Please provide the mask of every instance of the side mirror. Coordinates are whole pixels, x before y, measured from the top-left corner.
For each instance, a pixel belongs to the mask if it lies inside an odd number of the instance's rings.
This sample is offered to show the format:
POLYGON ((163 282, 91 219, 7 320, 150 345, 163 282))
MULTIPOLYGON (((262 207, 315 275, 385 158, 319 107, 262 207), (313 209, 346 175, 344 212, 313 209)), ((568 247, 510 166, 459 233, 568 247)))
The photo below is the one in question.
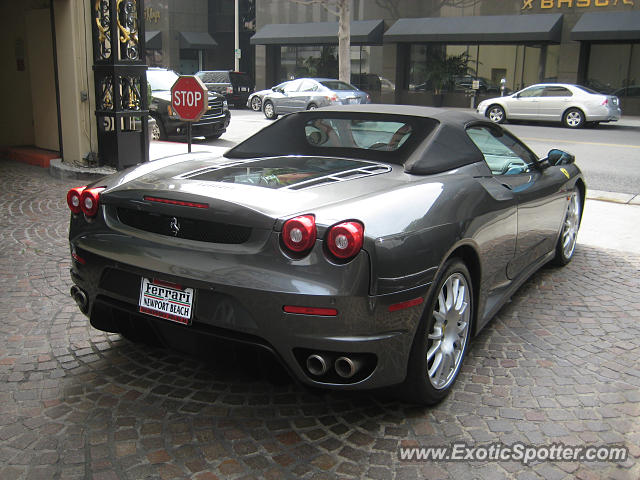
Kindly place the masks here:
POLYGON ((573 154, 557 149, 552 149, 548 152, 547 159, 548 163, 555 166, 562 165, 567 165, 575 162, 575 157, 573 154))

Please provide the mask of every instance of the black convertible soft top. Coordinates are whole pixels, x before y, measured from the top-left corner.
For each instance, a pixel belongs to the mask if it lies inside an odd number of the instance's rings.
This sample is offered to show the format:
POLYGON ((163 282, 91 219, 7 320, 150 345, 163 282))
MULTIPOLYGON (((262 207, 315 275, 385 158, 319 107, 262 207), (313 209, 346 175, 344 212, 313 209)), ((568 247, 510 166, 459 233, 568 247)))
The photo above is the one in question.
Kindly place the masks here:
POLYGON ((327 156, 363 159, 403 165, 407 173, 418 175, 427 175, 446 171, 470 164, 483 161, 483 155, 466 133, 466 128, 471 125, 484 124, 493 129, 496 125, 481 117, 471 113, 416 106, 371 104, 367 105, 338 106, 294 113, 283 117, 225 153, 226 158, 254 158, 289 155, 312 156, 327 156), (376 121, 396 121, 410 124, 414 133, 401 147, 394 151, 348 148, 329 148, 310 145, 305 136, 305 125, 312 119, 332 119, 337 118, 376 121))

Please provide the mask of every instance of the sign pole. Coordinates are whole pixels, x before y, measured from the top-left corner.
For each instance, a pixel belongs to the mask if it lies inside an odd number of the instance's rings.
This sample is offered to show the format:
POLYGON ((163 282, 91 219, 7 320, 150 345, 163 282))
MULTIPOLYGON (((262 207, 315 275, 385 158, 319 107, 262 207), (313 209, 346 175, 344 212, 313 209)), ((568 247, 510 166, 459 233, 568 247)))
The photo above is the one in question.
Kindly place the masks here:
POLYGON ((191 153, 192 141, 192 122, 188 122, 187 130, 188 132, 188 153, 191 153))

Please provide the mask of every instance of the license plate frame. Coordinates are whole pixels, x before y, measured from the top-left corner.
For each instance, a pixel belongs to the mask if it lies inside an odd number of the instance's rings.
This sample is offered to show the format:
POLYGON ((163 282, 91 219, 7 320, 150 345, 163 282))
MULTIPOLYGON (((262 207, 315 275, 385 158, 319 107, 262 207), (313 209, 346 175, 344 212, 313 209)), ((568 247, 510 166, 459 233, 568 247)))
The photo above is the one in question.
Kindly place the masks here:
POLYGON ((138 305, 139 312, 167 320, 187 326, 191 325, 195 300, 195 289, 160 280, 141 277, 140 289, 140 293, 138 305))

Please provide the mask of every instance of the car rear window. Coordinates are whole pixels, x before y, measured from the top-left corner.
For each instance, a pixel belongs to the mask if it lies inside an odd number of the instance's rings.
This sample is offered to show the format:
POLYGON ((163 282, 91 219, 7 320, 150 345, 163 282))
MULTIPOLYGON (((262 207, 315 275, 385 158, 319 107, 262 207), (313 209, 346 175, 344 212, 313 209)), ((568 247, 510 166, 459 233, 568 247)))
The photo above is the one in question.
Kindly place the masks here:
POLYGON ((308 156, 326 156, 366 160, 403 165, 414 154, 425 138, 431 134, 439 123, 436 119, 426 117, 369 111, 334 111, 319 109, 290 114, 271 124, 224 154, 228 158, 251 158, 289 155, 308 156))
POLYGON ((313 157, 292 157, 288 156, 264 159, 250 162, 244 164, 217 168, 193 174, 187 177, 194 180, 242 184, 274 189, 293 186, 300 183, 322 177, 343 174, 351 170, 355 170, 372 165, 368 162, 348 159, 313 157))
POLYGON ((331 90, 338 91, 348 91, 357 90, 357 88, 345 82, 340 81, 336 80, 330 80, 328 81, 320 81, 321 84, 331 90))
POLYGON ((593 94, 600 94, 600 93, 588 87, 580 85, 576 85, 576 87, 588 93, 593 94))
POLYGON ((412 135, 413 129, 408 123, 389 121, 375 121, 333 118, 319 118, 307 121, 305 127, 305 136, 308 143, 314 147, 367 149, 385 151, 394 151, 401 147, 412 135))
POLYGON ((205 71, 198 74, 204 83, 230 83, 229 75, 229 71, 205 71))

